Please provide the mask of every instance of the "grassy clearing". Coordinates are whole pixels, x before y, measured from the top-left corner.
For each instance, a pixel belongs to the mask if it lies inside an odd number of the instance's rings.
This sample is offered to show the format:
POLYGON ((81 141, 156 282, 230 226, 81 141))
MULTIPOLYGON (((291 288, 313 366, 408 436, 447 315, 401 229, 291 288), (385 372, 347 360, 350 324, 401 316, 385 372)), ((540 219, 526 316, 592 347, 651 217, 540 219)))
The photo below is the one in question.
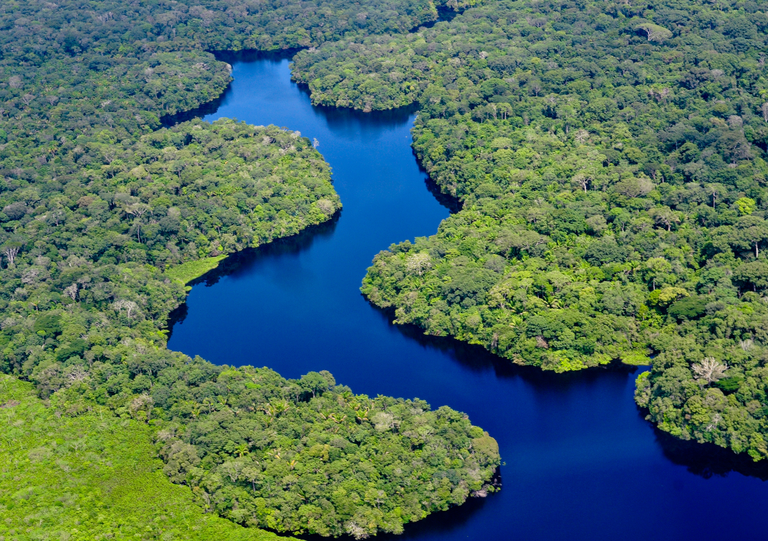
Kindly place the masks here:
POLYGON ((621 362, 626 365, 635 366, 650 366, 652 361, 644 351, 629 351, 621 354, 621 362))
POLYGON ((164 273, 171 279, 177 281, 183 285, 185 285, 197 278, 218 267, 219 262, 224 259, 226 255, 215 256, 187 262, 169 269, 164 273))

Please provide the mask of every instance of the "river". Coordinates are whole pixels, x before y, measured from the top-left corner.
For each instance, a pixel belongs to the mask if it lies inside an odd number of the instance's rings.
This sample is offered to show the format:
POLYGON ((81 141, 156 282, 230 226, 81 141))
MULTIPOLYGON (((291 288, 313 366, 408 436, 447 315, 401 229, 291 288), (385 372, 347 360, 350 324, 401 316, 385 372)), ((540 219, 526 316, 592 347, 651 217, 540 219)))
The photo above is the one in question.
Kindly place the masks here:
POLYGON ((426 399, 434 408, 445 404, 463 412, 498 440, 504 464, 501 469, 503 488, 499 493, 406 527, 402 540, 516 539, 527 540, 711 540, 727 537, 762 538, 768 525, 768 487, 761 472, 740 463, 727 462, 730 455, 693 445, 679 445, 657 433, 633 403, 634 373, 618 369, 559 375, 517 368, 474 347, 423 337, 418 330, 392 325, 385 314, 368 304, 358 291, 362 278, 374 255, 392 243, 436 233, 440 221, 449 215, 450 200, 441 204, 410 150, 413 111, 366 114, 311 106, 307 92, 291 82, 288 59, 262 57, 234 62, 234 82, 207 121, 227 116, 258 125, 276 124, 320 141, 318 149, 333 168, 334 184, 345 206, 337 220, 294 238, 239 255, 192 289, 186 306, 173 327, 169 348, 222 364, 267 366, 292 379, 312 370, 327 370, 357 393, 426 399))

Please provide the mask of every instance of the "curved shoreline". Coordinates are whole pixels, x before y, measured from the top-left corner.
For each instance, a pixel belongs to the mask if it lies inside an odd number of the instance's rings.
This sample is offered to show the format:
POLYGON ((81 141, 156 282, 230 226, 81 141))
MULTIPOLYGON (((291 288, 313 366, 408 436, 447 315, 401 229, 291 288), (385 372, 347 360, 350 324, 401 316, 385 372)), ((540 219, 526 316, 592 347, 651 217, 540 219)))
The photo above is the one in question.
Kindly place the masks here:
MULTIPOLYGON (((436 405, 446 403, 467 414, 498 437, 507 463, 501 469, 508 486, 471 513, 469 507, 455 508, 445 518, 461 514, 461 522, 438 533, 417 522, 405 528, 405 539, 454 540, 493 531, 522 529, 530 539, 543 539, 559 530, 554 518, 540 506, 549 500, 543 495, 575 491, 586 496, 570 503, 581 509, 573 522, 576 539, 588 539, 577 532, 600 521, 600 532, 618 532, 618 521, 611 518, 629 511, 622 503, 654 498, 678 517, 683 506, 680 498, 732 494, 731 501, 746 509, 743 496, 752 492, 759 499, 761 484, 734 474, 717 484, 699 485, 703 478, 683 471, 686 489, 669 493, 661 487, 679 479, 681 469, 665 455, 666 443, 655 439, 652 428, 632 400, 634 367, 617 366, 601 370, 555 374, 499 362, 472 346, 447 338, 424 337, 419 330, 392 324, 391 318, 371 306, 357 291, 360 277, 375 252, 396 239, 433 232, 439 220, 416 220, 421 226, 394 228, 386 219, 405 219, 427 200, 435 204, 423 181, 407 176, 410 189, 405 193, 420 205, 400 206, 379 198, 378 185, 390 186, 372 170, 389 160, 358 159, 354 156, 375 153, 389 156, 390 145, 400 148, 397 169, 387 169, 387 176, 396 175, 400 167, 419 168, 408 143, 408 127, 401 123, 377 131, 374 113, 332 115, 324 107, 321 114, 291 82, 287 62, 244 64, 235 70, 243 79, 220 115, 237 116, 258 124, 263 117, 318 137, 327 160, 334 168, 335 182, 346 208, 333 237, 286 256, 262 260, 216 286, 220 289, 195 288, 185 331, 174 335, 173 347, 222 362, 249 362, 256 340, 249 338, 256 329, 268 335, 258 339, 260 361, 286 374, 300 374, 310 366, 324 366, 355 389, 395 396, 419 396, 436 405), (192 336, 204 330, 211 337, 231 344, 231 359, 209 355, 192 336), (321 280, 316 277, 348 268, 346 279, 321 280), (271 86, 264 93, 248 91, 259 80, 271 86), (528 531, 533 517, 550 526, 528 531), (599 472, 620 469, 612 479, 603 479, 599 472), (209 317, 223 310, 232 311, 232 317, 209 317), (250 308, 257 305, 268 317, 257 316, 250 308), (604 491, 590 492, 599 478, 604 491), (347 321, 338 311, 349 311, 354 322, 347 321), (342 284, 344 291, 321 292, 342 284), (376 224, 365 214, 385 219, 376 224), (271 114, 275 108, 284 108, 288 113, 271 114), (398 134, 389 139, 381 138, 383 132, 398 134), (288 93, 298 97, 282 100, 288 93)), ((640 528, 631 539, 677 523, 670 517, 640 528)), ((758 523, 737 511, 745 526, 758 523)), ((691 469, 695 468, 696 447, 691 447, 691 469)))

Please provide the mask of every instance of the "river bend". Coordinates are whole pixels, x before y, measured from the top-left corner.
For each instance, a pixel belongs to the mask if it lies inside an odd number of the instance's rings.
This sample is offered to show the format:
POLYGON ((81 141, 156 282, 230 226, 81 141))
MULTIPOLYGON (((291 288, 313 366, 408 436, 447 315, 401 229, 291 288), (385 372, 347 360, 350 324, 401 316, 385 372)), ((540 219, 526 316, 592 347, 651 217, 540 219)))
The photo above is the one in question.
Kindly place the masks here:
POLYGON ((184 312, 174 326, 169 347, 222 364, 267 366, 293 379, 309 371, 326 369, 356 392, 426 399, 434 408, 444 404, 466 413, 500 442, 503 491, 408 526, 399 540, 499 539, 592 541, 601 540, 713 540, 727 537, 761 539, 768 525, 768 487, 753 469, 723 461, 723 455, 660 437, 632 401, 635 375, 626 370, 557 375, 513 367, 478 349, 446 340, 427 340, 418 330, 395 326, 359 294, 360 283, 375 254, 393 243, 435 233, 450 204, 441 204, 410 150, 413 111, 365 114, 311 106, 307 93, 291 82, 288 59, 262 58, 234 62, 234 82, 209 120, 226 116, 258 125, 276 124, 320 141, 319 149, 333 169, 334 183, 344 206, 339 219, 304 234, 235 257, 191 291, 184 312))

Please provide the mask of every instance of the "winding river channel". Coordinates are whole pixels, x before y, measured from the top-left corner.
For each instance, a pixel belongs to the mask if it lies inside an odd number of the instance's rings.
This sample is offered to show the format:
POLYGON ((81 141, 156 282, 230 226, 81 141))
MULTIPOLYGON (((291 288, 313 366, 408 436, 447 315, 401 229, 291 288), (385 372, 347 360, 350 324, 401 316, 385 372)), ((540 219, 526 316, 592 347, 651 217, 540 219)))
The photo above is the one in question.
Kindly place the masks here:
POLYGON ((358 288, 374 254, 396 242, 432 234, 450 211, 419 168, 410 148, 413 111, 365 114, 311 106, 308 94, 290 81, 289 60, 263 57, 234 61, 234 82, 214 113, 204 118, 232 117, 258 125, 276 124, 320 141, 318 149, 333 168, 334 184, 345 206, 337 220, 294 238, 233 257, 192 289, 187 304, 173 328, 169 347, 222 364, 267 366, 292 379, 312 370, 326 369, 355 392, 424 398, 434 407, 446 404, 465 413, 499 441, 503 461, 501 492, 409 526, 397 539, 420 540, 498 539, 591 541, 602 540, 666 540, 763 539, 768 531, 768 485, 763 474, 710 449, 677 443, 657 433, 633 403, 634 372, 616 369, 558 376, 516 368, 477 349, 446 340, 429 340, 417 330, 392 325, 387 316, 367 303, 358 288))

